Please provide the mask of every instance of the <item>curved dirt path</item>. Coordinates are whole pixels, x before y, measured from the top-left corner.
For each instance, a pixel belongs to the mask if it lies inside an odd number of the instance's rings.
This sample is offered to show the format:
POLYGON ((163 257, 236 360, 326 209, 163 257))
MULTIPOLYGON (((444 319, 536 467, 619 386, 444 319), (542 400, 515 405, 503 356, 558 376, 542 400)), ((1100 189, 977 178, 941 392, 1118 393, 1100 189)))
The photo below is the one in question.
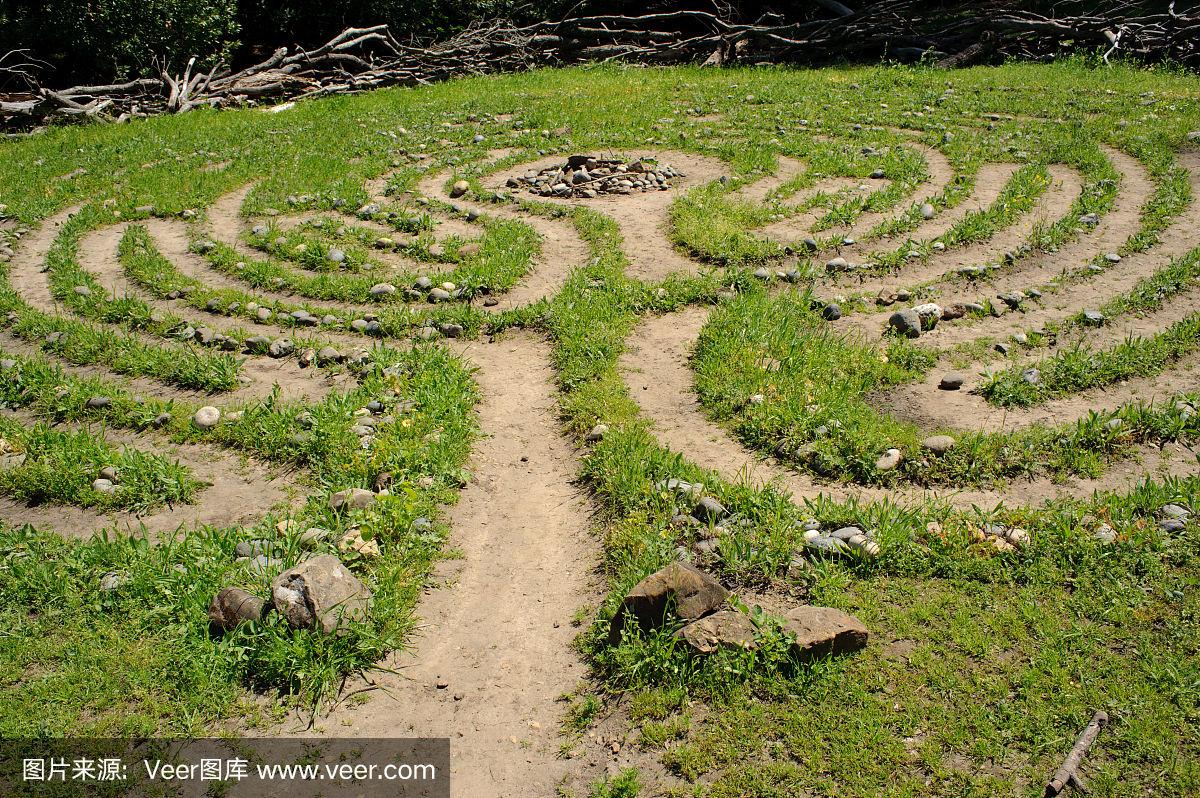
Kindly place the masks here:
POLYGON ((1021 215, 1013 224, 997 231, 989 238, 964 247, 950 247, 922 262, 917 262, 897 273, 879 276, 835 275, 822 281, 827 287, 871 294, 901 286, 911 286, 945 278, 959 268, 995 262, 1027 240, 1038 224, 1050 223, 1068 212, 1072 204, 1083 188, 1083 179, 1075 170, 1059 165, 1050 165, 1051 183, 1038 199, 1030 212, 1021 215))
MULTIPOLYGON (((553 297, 562 289, 573 269, 584 264, 591 256, 591 251, 569 220, 551 219, 500 205, 484 205, 450 197, 446 185, 447 172, 440 171, 423 177, 418 183, 417 191, 425 196, 453 203, 460 207, 480 213, 519 221, 531 227, 541 238, 541 248, 529 270, 510 291, 490 297, 497 302, 491 309, 499 311, 520 307, 553 297)), ((482 304, 484 298, 475 301, 482 304)))
POLYGON ((1020 166, 1012 163, 988 163, 980 166, 975 178, 972 192, 956 205, 937 214, 931 219, 922 221, 913 229, 902 233, 876 238, 867 237, 870 228, 861 231, 855 244, 838 246, 825 252, 830 256, 839 255, 852 261, 873 250, 877 251, 881 248, 895 248, 907 241, 933 240, 943 235, 970 214, 982 212, 995 203, 1020 166))
POLYGON ((689 362, 692 348, 711 309, 694 307, 672 314, 648 318, 636 328, 621 359, 621 369, 634 399, 651 422, 661 444, 731 481, 759 485, 771 483, 790 493, 796 502, 821 496, 837 501, 852 499, 862 502, 890 501, 901 504, 915 504, 930 497, 962 509, 978 506, 987 509, 1009 502, 1018 495, 1020 504, 1032 505, 1059 497, 1089 495, 1096 491, 1126 487, 1152 473, 1184 474, 1194 472, 1194 459, 1186 448, 1160 450, 1147 446, 1139 451, 1140 457, 1112 464, 1099 479, 1072 479, 1060 484, 1045 478, 1027 481, 1013 481, 1006 490, 955 489, 951 488, 923 489, 909 485, 892 488, 873 488, 842 484, 824 484, 748 450, 725 429, 707 418, 694 392, 689 362))
MULTIPOLYGON (((924 190, 909 206, 930 202, 940 197, 953 182, 956 174, 952 164, 940 150, 917 141, 903 145, 919 153, 925 161, 927 174, 924 180, 913 189, 913 193, 924 190)), ((905 209, 897 204, 897 208, 881 211, 871 211, 861 214, 851 225, 832 228, 827 233, 857 239, 864 236, 877 225, 893 218, 898 213, 905 209)))
MULTIPOLYGON (((801 206, 819 194, 836 195, 840 201, 849 201, 849 195, 857 193, 867 198, 876 193, 886 190, 892 182, 884 179, 873 180, 843 177, 828 177, 797 193, 788 206, 801 206)), ((830 207, 818 205, 812 208, 776 221, 757 229, 756 234, 765 238, 795 244, 811 234, 815 224, 830 211, 830 207)), ((832 229, 823 233, 833 233, 832 229)))
MULTIPOLYGON (((593 199, 564 199, 531 195, 536 201, 566 207, 585 207, 604 214, 616 222, 623 238, 623 250, 629 261, 628 276, 655 283, 674 273, 695 274, 702 268, 701 264, 683 254, 672 245, 669 224, 669 207, 682 193, 692 188, 709 183, 728 173, 727 166, 716 159, 677 151, 639 150, 632 153, 618 153, 614 156, 630 160, 640 157, 657 159, 659 163, 672 166, 682 173, 668 191, 635 192, 628 195, 601 195, 593 199)), ((502 191, 508 178, 562 163, 562 156, 550 156, 491 174, 485 180, 485 186, 502 191)))
POLYGON ((751 181, 729 193, 730 198, 758 204, 766 202, 768 198, 783 185, 804 174, 807 169, 806 163, 802 160, 786 156, 778 156, 776 170, 751 181))
MULTIPOLYGON (((271 394, 277 386, 284 400, 318 401, 324 398, 339 380, 329 378, 317 368, 301 369, 295 357, 281 358, 250 355, 243 357, 242 372, 252 383, 233 394, 238 398, 262 398, 271 394)), ((118 257, 118 244, 130 224, 126 223, 98 229, 87 234, 79 241, 79 264, 108 289, 112 297, 134 296, 153 306, 161 304, 128 281, 118 257)), ((208 327, 219 333, 227 333, 236 327, 253 328, 252 323, 238 324, 224 317, 205 313, 181 304, 171 310, 190 323, 208 327)), ((178 253, 171 251, 169 244, 180 238, 186 250, 186 234, 179 229, 180 223, 159 221, 147 226, 161 254, 174 262, 178 253)))
MULTIPOLYGON (((44 267, 47 255, 63 226, 77 209, 68 209, 54 215, 21 241, 8 265, 8 281, 20 298, 35 310, 53 316, 63 315, 64 308, 53 297, 44 267)), ((263 364, 253 360, 243 364, 240 387, 217 394, 195 394, 155 380, 153 393, 218 397, 226 401, 249 398, 260 398, 270 395, 276 383, 303 396, 312 396, 310 379, 295 379, 285 364, 278 361, 263 364)), ((102 251, 91 249, 105 243, 112 243, 113 258, 118 238, 108 241, 123 225, 104 227, 81 238, 78 261, 82 269, 87 269, 87 259, 102 251), (89 249, 84 249, 84 238, 89 249)), ((169 351, 183 351, 181 344, 134 331, 120 331, 120 335, 128 337, 148 347, 169 351)), ((94 364, 97 372, 113 378, 130 379, 102 364, 94 364)), ((51 353, 40 351, 38 356, 67 367, 73 364, 51 353)), ((108 329, 104 324, 91 319, 77 317, 80 323, 99 329, 108 329)))
MULTIPOLYGON (((928 431, 948 429, 995 432, 1019 430, 1035 425, 1060 426, 1074 422, 1092 412, 1109 412, 1129 403, 1161 401, 1176 395, 1200 390, 1200 355, 1191 355, 1174 364, 1171 368, 1157 375, 1141 377, 1051 400, 1030 408, 1004 408, 989 404, 983 397, 969 390, 969 383, 957 391, 942 391, 937 386, 944 371, 936 370, 924 381, 889 390, 871 402, 882 411, 911 422, 928 431)), ((1029 361, 1022 366, 1037 366, 1037 361, 1029 361)))
MULTIPOLYGON (((1169 262, 1200 244, 1195 235, 1200 226, 1200 155, 1181 159, 1188 171, 1194 199, 1160 236, 1159 242, 1148 250, 1127 256, 1097 274, 1066 283, 1059 289, 1044 293, 1042 300, 1025 311, 1009 312, 998 318, 987 317, 966 323, 940 325, 927 335, 930 344, 947 347, 984 336, 998 337, 1036 328, 1067 317, 1084 308, 1098 308, 1107 301, 1129 291, 1142 279, 1165 267, 1169 262)), ((1019 282, 1024 288, 1035 287, 1068 269, 1090 261, 1095 254, 1115 251, 1140 229, 1140 205, 1151 196, 1152 185, 1137 180, 1127 199, 1124 192, 1118 195, 1119 216, 1111 219, 1098 239, 1088 236, 1056 253, 1042 256, 1030 268, 1002 278, 1003 283, 992 281, 985 287, 980 284, 977 296, 987 296, 1006 284, 1011 291, 1019 282)))
POLYGON ((423 621, 412 648, 384 663, 397 672, 372 675, 377 690, 365 705, 337 707, 317 730, 331 735, 450 737, 453 798, 485 795, 506 798, 552 795, 568 764, 557 756, 559 723, 564 705, 559 702, 587 673, 572 647, 572 613, 598 595, 591 575, 598 562, 588 533, 591 513, 586 494, 573 484, 577 467, 575 452, 559 432, 556 420, 556 393, 547 345, 526 336, 514 336, 466 353, 479 365, 476 375, 483 397, 479 410, 484 437, 472 455, 472 478, 450 513, 450 546, 462 552, 463 560, 445 562, 439 585, 428 590, 416 610, 423 621))
MULTIPOLYGON (((258 461, 227 452, 215 446, 194 443, 176 444, 162 437, 105 428, 103 436, 107 442, 124 449, 150 451, 187 466, 194 477, 209 484, 198 492, 195 504, 167 505, 141 517, 125 511, 102 512, 77 506, 45 504, 31 506, 0 495, 0 520, 14 525, 31 524, 40 529, 51 530, 69 538, 86 538, 99 531, 108 530, 121 534, 146 534, 154 538, 178 529, 206 525, 228 527, 257 522, 271 510, 289 503, 297 487, 291 477, 258 461)), ((38 421, 32 414, 5 412, 27 423, 38 421)), ((84 428, 74 424, 65 426, 71 429, 84 428)))

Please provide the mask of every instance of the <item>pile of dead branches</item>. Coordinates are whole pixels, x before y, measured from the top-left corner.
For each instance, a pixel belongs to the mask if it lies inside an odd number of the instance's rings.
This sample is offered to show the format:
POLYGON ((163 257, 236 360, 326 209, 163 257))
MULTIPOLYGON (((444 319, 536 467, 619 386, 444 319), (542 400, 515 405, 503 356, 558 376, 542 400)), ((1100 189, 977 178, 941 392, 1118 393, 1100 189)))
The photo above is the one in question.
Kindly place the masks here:
POLYGON ((109 85, 51 89, 38 84, 38 62, 21 51, 0 58, 0 125, 10 128, 75 117, 121 121, 151 114, 184 112, 198 107, 242 105, 359 92, 380 87, 429 83, 459 76, 602 61, 654 64, 822 63, 880 59, 930 59, 946 66, 960 66, 1000 57, 1044 58, 1067 46, 1103 48, 1105 60, 1115 55, 1200 66, 1200 11, 1177 13, 1173 2, 1160 14, 1124 17, 1120 5, 1092 15, 1054 18, 1016 9, 1011 1, 992 0, 952 14, 917 0, 876 0, 856 11, 836 0, 818 0, 808 16, 794 21, 772 16, 750 23, 733 22, 703 11, 679 11, 639 16, 598 15, 519 26, 506 22, 481 23, 447 40, 424 46, 405 45, 392 38, 386 26, 350 28, 315 50, 278 50, 263 62, 235 71, 220 64, 209 70, 197 69, 195 58, 179 73, 162 64, 158 76, 109 85))

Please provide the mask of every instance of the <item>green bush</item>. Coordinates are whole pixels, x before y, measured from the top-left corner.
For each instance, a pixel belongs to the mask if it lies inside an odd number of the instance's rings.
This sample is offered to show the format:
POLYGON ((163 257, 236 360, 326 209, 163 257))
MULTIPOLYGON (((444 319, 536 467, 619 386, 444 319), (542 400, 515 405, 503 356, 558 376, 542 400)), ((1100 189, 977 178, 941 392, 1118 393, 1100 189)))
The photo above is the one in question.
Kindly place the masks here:
POLYGON ((166 59, 173 72, 182 72, 188 58, 196 54, 208 65, 220 58, 229 58, 238 44, 238 0, 6 0, 0 7, 0 52, 24 47, 49 64, 54 72, 46 78, 59 85, 120 80, 151 73, 155 56, 166 59))

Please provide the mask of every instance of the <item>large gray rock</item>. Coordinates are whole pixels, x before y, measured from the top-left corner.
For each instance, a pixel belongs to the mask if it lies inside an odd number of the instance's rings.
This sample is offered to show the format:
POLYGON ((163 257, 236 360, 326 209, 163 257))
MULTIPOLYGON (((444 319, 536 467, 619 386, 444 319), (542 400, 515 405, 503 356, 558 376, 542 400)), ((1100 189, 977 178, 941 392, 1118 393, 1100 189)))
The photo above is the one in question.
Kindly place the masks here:
POLYGON ((843 654, 863 648, 868 643, 869 631, 857 618, 837 609, 805 605, 792 610, 783 617, 783 629, 794 638, 790 648, 794 656, 805 661, 829 655, 843 654))
POLYGON ((334 555, 324 554, 309 559, 275 577, 272 581, 272 598, 274 606, 295 629, 314 629, 327 633, 344 630, 350 622, 365 619, 372 599, 372 592, 358 579, 334 555))
POLYGON ((921 333, 921 317, 914 309, 907 309, 894 312, 889 319, 889 325, 895 332, 910 338, 917 338, 921 333))
POLYGON ((613 618, 610 630, 610 643, 619 644, 627 615, 643 629, 658 628, 666 622, 669 608, 677 618, 687 621, 695 621, 725 606, 728 593, 713 577, 688 564, 675 562, 644 579, 632 588, 625 597, 613 618))
POLYGON ((675 637, 681 640, 693 654, 712 654, 720 648, 753 648, 755 641, 755 629, 751 620, 743 613, 731 610, 724 610, 694 621, 676 632, 675 637))
POLYGON ((229 631, 241 623, 251 621, 260 621, 271 608, 269 604, 262 599, 240 588, 232 587, 220 590, 213 598, 208 609, 210 629, 217 631, 229 631))

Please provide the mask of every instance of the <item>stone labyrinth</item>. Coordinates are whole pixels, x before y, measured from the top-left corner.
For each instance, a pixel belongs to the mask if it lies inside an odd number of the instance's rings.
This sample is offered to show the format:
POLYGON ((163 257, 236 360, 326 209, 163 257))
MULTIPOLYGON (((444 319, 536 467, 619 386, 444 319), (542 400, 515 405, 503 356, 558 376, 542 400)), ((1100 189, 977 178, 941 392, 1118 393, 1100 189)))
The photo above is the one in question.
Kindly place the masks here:
MULTIPOLYGON (((397 622, 413 641, 363 684, 386 689, 365 704, 336 704, 315 729, 339 735, 453 735, 462 794, 501 784, 551 788, 568 766, 556 757, 556 698, 586 678, 570 619, 582 605, 606 612, 649 570, 623 576, 605 604, 594 514, 621 490, 597 476, 633 453, 637 484, 661 517, 661 563, 678 558, 771 600, 769 584, 826 557, 885 558, 896 541, 828 505, 941 507, 923 534, 967 528, 982 557, 1021 550, 1039 535, 1005 512, 1195 472, 1200 191, 1200 152, 1182 150, 1166 165, 1076 134, 1071 159, 1023 129, 1054 129, 1055 121, 972 114, 951 125, 787 122, 799 145, 771 154, 768 172, 736 168, 698 136, 693 151, 650 146, 553 152, 501 148, 459 164, 421 154, 366 184, 366 203, 326 194, 263 199, 252 181, 204 206, 165 215, 146 205, 119 216, 102 201, 60 211, 34 227, 5 221, 7 331, 3 332, 4 520, 78 537, 113 528, 162 536, 203 525, 232 531, 221 542, 229 567, 212 587, 244 589, 214 600, 217 624, 228 629, 275 606, 291 626, 332 632, 373 612, 383 573, 418 586, 405 600, 417 620, 397 622), (570 370, 571 350, 609 352, 630 406, 577 413, 565 394, 595 375, 570 370), (788 534, 737 549, 728 543, 756 522, 738 507, 763 486, 781 498, 788 534), (627 323, 564 335, 555 319, 560 302, 624 315, 627 323), (336 618, 305 592, 305 579, 335 581, 347 611, 336 618), (419 589, 442 543, 461 557, 437 564, 431 588, 419 589), (773 576, 742 581, 734 556, 773 576)), ((698 122, 714 143, 736 141, 737 128, 717 113, 698 122)), ((1102 517, 1088 520, 1086 534, 1108 544, 1125 533, 1102 517)), ((1167 532, 1186 522, 1188 509, 1171 505, 1152 521, 1167 532)), ((100 587, 117 594, 139 576, 117 568, 100 587)), ((509 117, 482 120, 502 131, 509 117)))

